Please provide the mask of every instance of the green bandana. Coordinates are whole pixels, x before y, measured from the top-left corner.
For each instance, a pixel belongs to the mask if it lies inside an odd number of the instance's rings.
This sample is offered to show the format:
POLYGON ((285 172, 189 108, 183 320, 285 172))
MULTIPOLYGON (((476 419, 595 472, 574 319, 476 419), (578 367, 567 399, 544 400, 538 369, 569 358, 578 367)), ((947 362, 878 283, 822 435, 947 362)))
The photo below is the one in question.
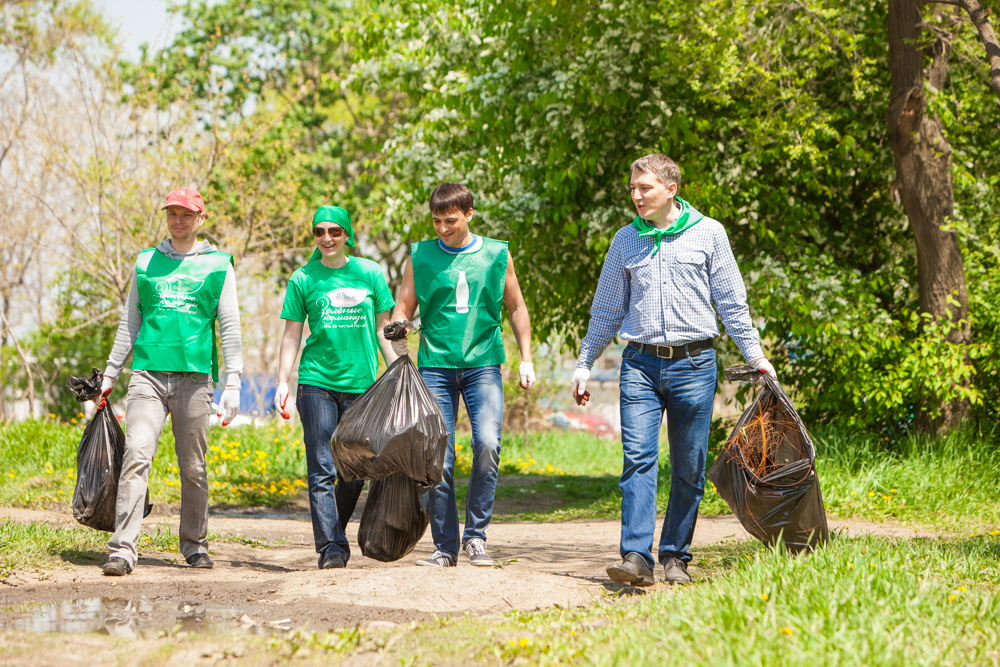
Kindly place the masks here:
POLYGON ((638 215, 632 222, 640 237, 652 236, 654 245, 653 251, 651 256, 655 256, 660 247, 660 242, 665 235, 676 235, 695 225, 703 219, 704 215, 692 207, 680 197, 675 197, 676 202, 680 205, 681 213, 675 221, 666 228, 661 229, 649 223, 638 215))
MULTIPOLYGON (((348 237, 346 245, 351 248, 356 248, 352 221, 348 211, 340 207, 329 205, 323 205, 318 208, 313 216, 311 228, 315 228, 320 222, 332 222, 344 229, 347 233, 348 237)), ((316 248, 309 260, 310 262, 322 259, 322 254, 318 248, 316 248)))

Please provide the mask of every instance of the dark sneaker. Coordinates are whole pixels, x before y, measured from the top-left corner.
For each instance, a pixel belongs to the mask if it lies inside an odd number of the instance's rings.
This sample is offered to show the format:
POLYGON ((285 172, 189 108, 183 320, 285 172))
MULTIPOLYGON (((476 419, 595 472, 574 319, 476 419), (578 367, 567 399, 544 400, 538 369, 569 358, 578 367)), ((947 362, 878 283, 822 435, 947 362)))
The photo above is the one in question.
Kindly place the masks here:
POLYGON ((471 565, 485 567, 492 567, 494 563, 493 559, 488 555, 485 546, 485 540, 480 538, 471 538, 465 544, 463 548, 465 552, 469 557, 471 565))
POLYGON ((318 569, 341 569, 346 568, 346 561, 340 554, 332 554, 327 556, 320 555, 318 569))
POLYGON ((130 574, 134 568, 125 560, 118 557, 111 557, 102 567, 104 576, 124 576, 130 574))
POLYGON ((213 568, 214 564, 213 562, 206 553, 196 553, 186 558, 186 562, 193 568, 208 569, 213 568))
POLYGON ((456 566, 456 558, 440 550, 436 550, 430 558, 416 561, 416 565, 428 567, 452 567, 456 566))
POLYGON ((688 572, 687 567, 687 563, 678 558, 674 557, 669 559, 664 565, 664 579, 667 583, 676 584, 689 584, 694 581, 688 572))
POLYGON ((607 575, 615 582, 639 587, 652 586, 655 582, 653 573, 641 555, 635 552, 631 552, 619 563, 613 563, 606 568, 607 575))

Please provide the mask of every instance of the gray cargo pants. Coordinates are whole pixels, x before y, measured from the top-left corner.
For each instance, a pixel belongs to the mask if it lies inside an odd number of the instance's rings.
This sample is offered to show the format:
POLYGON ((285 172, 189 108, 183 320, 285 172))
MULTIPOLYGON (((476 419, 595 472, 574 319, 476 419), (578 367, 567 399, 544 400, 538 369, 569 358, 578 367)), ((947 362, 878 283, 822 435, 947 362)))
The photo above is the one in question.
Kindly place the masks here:
POLYGON ((204 373, 164 372, 136 370, 132 374, 127 394, 126 413, 126 444, 116 503, 116 530, 109 542, 109 556, 122 558, 134 567, 138 558, 137 547, 149 474, 168 412, 171 417, 181 483, 181 512, 179 536, 181 554, 186 558, 198 553, 207 553, 208 486, 206 464, 207 436, 213 396, 213 383, 210 375, 204 373))

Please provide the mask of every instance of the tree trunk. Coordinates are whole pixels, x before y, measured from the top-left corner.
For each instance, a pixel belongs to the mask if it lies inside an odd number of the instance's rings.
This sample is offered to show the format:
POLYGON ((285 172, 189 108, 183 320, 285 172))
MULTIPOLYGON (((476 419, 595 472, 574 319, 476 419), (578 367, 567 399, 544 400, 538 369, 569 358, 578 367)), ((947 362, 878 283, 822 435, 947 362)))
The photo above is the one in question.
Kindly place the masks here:
MULTIPOLYGON (((951 169, 951 152, 940 118, 929 114, 926 84, 934 91, 942 88, 946 79, 951 46, 924 30, 919 3, 913 0, 889 0, 889 61, 891 81, 891 96, 887 117, 896 168, 896 187, 915 235, 921 312, 928 313, 936 320, 963 321, 948 336, 948 342, 964 345, 970 343, 971 333, 967 320, 969 308, 963 261, 956 233, 941 230, 953 215, 954 197, 951 169)), ((922 431, 938 434, 956 426, 972 411, 969 401, 957 400, 944 403, 928 398, 917 409, 917 425, 922 431)), ((934 360, 928 359, 928 372, 933 372, 934 360)))

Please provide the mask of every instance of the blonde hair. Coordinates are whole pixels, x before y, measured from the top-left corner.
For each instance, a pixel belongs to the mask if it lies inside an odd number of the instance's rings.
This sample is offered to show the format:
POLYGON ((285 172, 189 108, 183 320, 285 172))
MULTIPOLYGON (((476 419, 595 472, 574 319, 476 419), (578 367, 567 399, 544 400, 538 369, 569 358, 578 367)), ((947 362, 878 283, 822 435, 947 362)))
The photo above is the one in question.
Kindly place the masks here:
POLYGON ((679 167, 671 158, 664 154, 651 154, 642 157, 634 161, 631 165, 631 172, 653 173, 665 186, 674 183, 679 187, 681 183, 681 172, 679 167))

